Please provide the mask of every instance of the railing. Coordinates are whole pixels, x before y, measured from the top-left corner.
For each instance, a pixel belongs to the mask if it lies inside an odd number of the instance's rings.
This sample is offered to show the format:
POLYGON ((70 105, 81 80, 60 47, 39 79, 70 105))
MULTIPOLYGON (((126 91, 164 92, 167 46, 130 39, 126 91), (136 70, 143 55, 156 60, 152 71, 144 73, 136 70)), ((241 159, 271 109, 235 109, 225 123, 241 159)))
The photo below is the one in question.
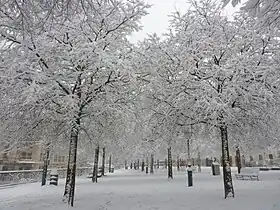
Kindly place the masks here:
MULTIPOLYGON (((37 182, 41 181, 42 177, 42 169, 38 170, 30 170, 10 171, 0 171, 0 185, 11 184, 15 184, 28 183, 37 182)), ((87 174, 91 172, 93 168, 89 167, 82 167, 76 169, 76 176, 82 176, 87 174)), ((66 176, 67 169, 65 168, 61 169, 57 169, 59 176, 59 178, 65 178, 66 176)), ((50 171, 53 169, 50 169, 49 168, 47 177, 49 177, 50 171)))

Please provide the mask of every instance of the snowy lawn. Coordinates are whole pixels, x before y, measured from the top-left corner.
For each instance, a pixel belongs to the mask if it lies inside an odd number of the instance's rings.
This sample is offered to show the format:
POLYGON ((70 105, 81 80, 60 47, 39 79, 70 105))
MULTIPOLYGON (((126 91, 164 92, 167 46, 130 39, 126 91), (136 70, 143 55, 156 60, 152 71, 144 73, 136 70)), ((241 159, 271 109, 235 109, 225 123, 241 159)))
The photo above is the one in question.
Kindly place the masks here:
MULTIPOLYGON (((280 210, 280 201, 279 197, 280 193, 280 172, 276 171, 260 172, 260 181, 246 181, 234 179, 234 185, 236 196, 235 198, 223 199, 223 189, 222 176, 213 177, 210 173, 210 169, 204 167, 202 173, 194 173, 194 187, 187 187, 187 180, 184 172, 175 172, 174 176, 174 180, 168 181, 165 171, 157 171, 152 175, 132 170, 126 171, 120 171, 103 178, 99 179, 99 183, 93 184, 90 179, 80 178, 77 181, 75 205, 72 209, 85 210, 188 210, 280 210)), ((64 181, 60 180, 58 187, 52 186, 41 187, 39 183, 27 184, 0 190, 0 210, 62 210, 69 209, 68 205, 62 202, 62 196, 64 188, 64 181)))

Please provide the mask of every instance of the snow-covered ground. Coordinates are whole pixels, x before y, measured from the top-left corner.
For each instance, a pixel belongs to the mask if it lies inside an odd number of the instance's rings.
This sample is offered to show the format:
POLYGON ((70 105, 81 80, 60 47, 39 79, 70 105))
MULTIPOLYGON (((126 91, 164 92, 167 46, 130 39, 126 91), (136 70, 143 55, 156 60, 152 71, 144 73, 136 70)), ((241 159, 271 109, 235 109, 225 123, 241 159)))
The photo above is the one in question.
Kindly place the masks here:
MULTIPOLYGON (((274 171, 260 172, 260 181, 250 181, 234 180, 236 198, 223 199, 223 189, 222 176, 213 177, 208 168, 204 168, 202 173, 194 173, 194 187, 187 187, 186 177, 184 172, 175 172, 173 180, 169 181, 167 180, 165 171, 156 172, 152 175, 141 172, 131 170, 123 171, 119 171, 106 177, 100 179, 98 184, 93 184, 90 179, 80 178, 77 181, 75 205, 74 209, 83 210, 186 210, 280 210, 280 201, 279 197, 280 193, 280 172, 274 171)), ((0 210, 62 210, 69 209, 68 205, 62 202, 62 196, 64 188, 64 181, 60 180, 58 187, 52 186, 41 187, 39 183, 26 184, 4 189, 0 189, 0 210)))

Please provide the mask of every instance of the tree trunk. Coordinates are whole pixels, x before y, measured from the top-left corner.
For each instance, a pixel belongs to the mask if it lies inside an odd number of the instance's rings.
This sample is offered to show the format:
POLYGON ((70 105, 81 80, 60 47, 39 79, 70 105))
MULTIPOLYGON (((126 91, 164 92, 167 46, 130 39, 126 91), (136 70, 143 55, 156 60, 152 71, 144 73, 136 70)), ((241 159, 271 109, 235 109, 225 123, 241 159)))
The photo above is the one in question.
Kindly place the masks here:
POLYGON ((70 187, 70 173, 71 175, 70 166, 70 158, 72 153, 72 149, 71 144, 73 144, 72 141, 73 141, 71 137, 70 141, 69 152, 68 157, 67 170, 66 179, 65 188, 63 201, 66 201, 67 199, 69 205, 69 201, 70 187))
POLYGON ((222 158, 223 172, 224 188, 225 194, 225 198, 230 197, 230 196, 234 197, 234 190, 232 180, 230 164, 229 156, 228 137, 227 130, 227 126, 224 125, 220 127, 221 134, 222 148, 222 158))
POLYGON ((153 174, 154 172, 154 157, 152 153, 151 155, 151 160, 150 169, 150 173, 153 174))
POLYGON ((98 179, 97 181, 98 177, 98 173, 99 167, 98 169, 99 150, 99 145, 98 145, 95 150, 94 164, 92 178, 92 182, 96 182, 97 183, 98 179))
POLYGON ((145 169, 145 164, 144 160, 142 160, 141 171, 144 171, 145 169))
POLYGON ((146 174, 148 174, 148 169, 149 163, 148 165, 149 161, 148 160, 149 158, 147 156, 146 161, 146 174))
POLYGON ((109 161, 109 173, 113 172, 112 171, 111 169, 112 165, 112 161, 111 163, 112 159, 111 161, 111 156, 110 154, 109 161))
POLYGON ((168 150, 168 179, 173 179, 172 164, 172 158, 171 151, 171 147, 169 147, 168 150))
POLYGON ((187 153, 188 157, 187 164, 188 167, 191 167, 191 163, 190 152, 190 139, 188 139, 187 142, 187 153))
POLYGON ((140 162, 138 158, 137 163, 137 170, 139 170, 140 166, 140 162))
POLYGON ((198 165, 198 172, 201 172, 201 161, 200 152, 198 152, 198 157, 197 161, 198 165))
POLYGON ((240 174, 241 170, 241 166, 242 168, 241 163, 241 157, 239 148, 237 146, 236 155, 236 165, 238 169, 238 174, 240 174))
POLYGON ((166 158, 165 157, 164 168, 167 169, 168 162, 166 158))
POLYGON ((157 160, 157 169, 159 169, 159 160, 157 160))
POLYGON ((102 151, 103 149, 102 160, 102 168, 101 175, 104 176, 105 174, 105 147, 103 147, 102 151))
POLYGON ((125 169, 128 169, 127 162, 127 160, 125 160, 125 169))
POLYGON ((131 170, 133 167, 133 162, 131 162, 130 167, 131 170))
POLYGON ((47 175, 49 160, 49 154, 50 150, 49 148, 50 144, 48 143, 45 149, 44 154, 44 162, 42 175, 42 179, 41 186, 47 185, 46 184, 47 175))
POLYGON ((65 184, 64 199, 62 200, 67 200, 69 205, 73 206, 74 202, 75 185, 76 165, 77 153, 77 149, 78 137, 79 133, 80 119, 78 118, 73 126, 71 130, 70 142, 69 151, 68 163, 67 170, 66 182, 65 184))
POLYGON ((180 171, 180 160, 178 155, 177 160, 177 171, 180 171))

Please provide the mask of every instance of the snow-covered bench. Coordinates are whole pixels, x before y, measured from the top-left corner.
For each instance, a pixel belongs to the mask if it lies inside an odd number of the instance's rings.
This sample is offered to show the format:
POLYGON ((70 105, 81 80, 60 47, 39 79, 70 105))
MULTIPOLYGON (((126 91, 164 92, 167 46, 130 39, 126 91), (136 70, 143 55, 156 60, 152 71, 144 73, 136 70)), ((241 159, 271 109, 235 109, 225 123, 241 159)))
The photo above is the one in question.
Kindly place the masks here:
MULTIPOLYGON (((103 168, 99 167, 97 175, 98 178, 102 177, 102 169, 103 168)), ((90 173, 85 177, 89 178, 92 178, 93 177, 93 173, 92 172, 90 173)))
POLYGON ((259 168, 242 168, 240 174, 236 174, 236 178, 239 179, 245 180, 246 179, 255 180, 259 180, 259 168))

